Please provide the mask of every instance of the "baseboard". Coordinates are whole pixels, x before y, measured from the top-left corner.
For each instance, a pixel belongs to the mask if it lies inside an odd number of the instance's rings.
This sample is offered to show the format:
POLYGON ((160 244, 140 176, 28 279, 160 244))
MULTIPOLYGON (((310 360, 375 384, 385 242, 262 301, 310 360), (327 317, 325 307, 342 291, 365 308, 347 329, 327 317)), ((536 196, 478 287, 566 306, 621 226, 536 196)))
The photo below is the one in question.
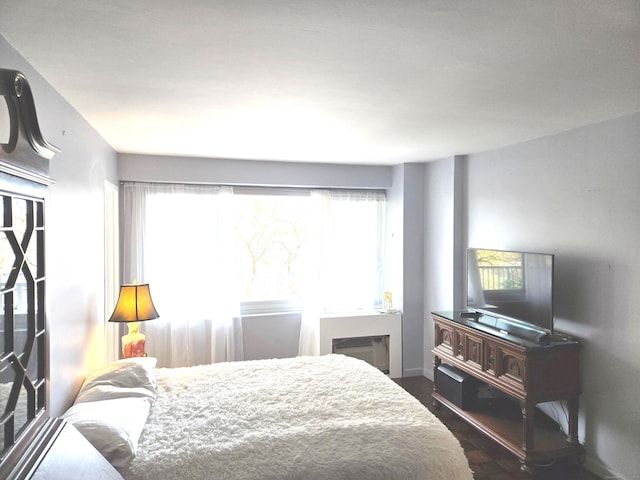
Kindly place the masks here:
POLYGON ((422 368, 414 368, 410 369, 403 369, 403 377, 423 376, 433 382, 433 369, 431 368, 426 369, 422 368))
POLYGON ((426 376, 423 368, 413 368, 411 369, 403 369, 403 377, 424 376, 426 376))
POLYGON ((599 477, 604 480, 636 480, 640 479, 640 476, 632 477, 630 478, 618 475, 610 471, 602 462, 587 455, 584 462, 583 467, 593 473, 599 477))

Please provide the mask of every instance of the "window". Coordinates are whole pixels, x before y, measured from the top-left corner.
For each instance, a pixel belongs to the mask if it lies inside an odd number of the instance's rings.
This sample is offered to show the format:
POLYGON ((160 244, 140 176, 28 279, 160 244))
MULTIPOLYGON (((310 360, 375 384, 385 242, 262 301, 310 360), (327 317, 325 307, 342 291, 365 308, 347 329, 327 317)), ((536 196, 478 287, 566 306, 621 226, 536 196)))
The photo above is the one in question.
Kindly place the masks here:
POLYGON ((244 189, 235 191, 233 221, 239 278, 238 283, 242 289, 243 312, 297 310, 309 295, 318 295, 322 308, 328 310, 372 308, 380 303, 384 230, 384 194, 368 192, 314 191, 278 190, 272 191, 244 189))
POLYGON ((235 298, 240 302, 243 314, 291 311, 299 310, 312 299, 323 310, 370 309, 380 305, 383 277, 385 202, 385 192, 313 190, 272 188, 145 185, 144 218, 145 225, 144 258, 146 282, 165 284, 177 294, 180 288, 178 279, 188 279, 189 291, 178 294, 184 303, 210 302, 216 295, 215 277, 225 276, 226 288, 233 284, 235 298))
POLYGON ((241 302, 263 302, 268 310, 268 302, 287 302, 291 304, 299 304, 302 300, 302 285, 305 250, 309 233, 307 222, 307 214, 310 195, 308 191, 275 191, 236 189, 234 193, 233 206, 233 241, 237 265, 238 277, 237 283, 241 289, 241 302))

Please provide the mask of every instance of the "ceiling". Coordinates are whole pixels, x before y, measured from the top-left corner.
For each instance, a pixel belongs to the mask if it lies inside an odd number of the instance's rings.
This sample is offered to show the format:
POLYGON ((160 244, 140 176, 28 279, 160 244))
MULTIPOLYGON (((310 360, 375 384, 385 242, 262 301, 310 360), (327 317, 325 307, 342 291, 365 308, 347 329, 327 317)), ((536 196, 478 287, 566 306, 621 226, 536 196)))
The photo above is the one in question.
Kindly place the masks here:
POLYGON ((390 165, 471 153, 516 143, 640 111, 640 0, 272 0, 92 0, 0 0, 0 34, 42 74, 118 152, 207 157, 390 165))

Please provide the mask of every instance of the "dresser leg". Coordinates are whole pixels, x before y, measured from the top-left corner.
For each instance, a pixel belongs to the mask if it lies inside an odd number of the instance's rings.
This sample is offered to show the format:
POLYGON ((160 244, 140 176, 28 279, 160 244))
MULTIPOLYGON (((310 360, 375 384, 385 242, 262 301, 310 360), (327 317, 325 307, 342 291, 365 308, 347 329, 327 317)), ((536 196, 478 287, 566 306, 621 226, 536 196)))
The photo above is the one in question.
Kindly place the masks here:
POLYGON ((578 436, 578 417, 579 401, 577 397, 568 400, 568 410, 569 414, 568 425, 568 433, 567 442, 573 445, 579 445, 578 436))
MULTIPOLYGON (((438 392, 438 384, 437 379, 438 368, 441 364, 441 360, 438 356, 434 356, 433 365, 433 392, 438 392)), ((434 407, 439 410, 441 407, 441 403, 434 399, 432 403, 433 407, 434 407)))
POLYGON ((525 461, 521 461, 521 471, 534 475, 538 473, 538 472, 537 468, 533 465, 525 461))
POLYGON ((523 443, 523 449, 525 453, 534 450, 534 427, 535 407, 536 406, 528 402, 522 402, 521 406, 523 425, 522 423, 523 443))

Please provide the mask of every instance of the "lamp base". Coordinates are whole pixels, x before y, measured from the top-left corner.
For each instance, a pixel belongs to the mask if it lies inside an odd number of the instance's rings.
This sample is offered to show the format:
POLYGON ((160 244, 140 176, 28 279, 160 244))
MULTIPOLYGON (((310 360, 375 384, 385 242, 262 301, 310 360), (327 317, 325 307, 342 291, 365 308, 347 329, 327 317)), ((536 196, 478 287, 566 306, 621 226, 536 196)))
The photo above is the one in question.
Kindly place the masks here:
POLYGON ((145 335, 138 332, 138 322, 130 322, 128 324, 129 332, 121 338, 122 346, 123 358, 141 357, 145 356, 145 335))

